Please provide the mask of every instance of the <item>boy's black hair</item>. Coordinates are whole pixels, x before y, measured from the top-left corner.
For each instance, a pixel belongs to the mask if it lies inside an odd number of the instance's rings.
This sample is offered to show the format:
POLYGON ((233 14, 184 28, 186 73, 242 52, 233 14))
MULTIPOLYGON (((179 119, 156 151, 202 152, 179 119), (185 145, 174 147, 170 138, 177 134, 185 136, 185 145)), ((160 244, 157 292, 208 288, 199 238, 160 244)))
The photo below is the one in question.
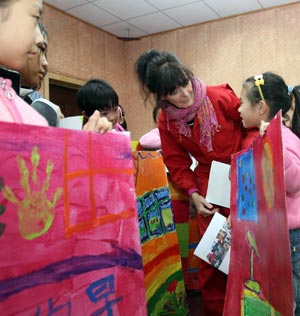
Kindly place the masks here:
POLYGON ((82 112, 84 111, 88 117, 92 115, 95 110, 103 111, 111 109, 119 105, 119 100, 118 96, 116 92, 112 87, 112 86, 105 81, 100 79, 91 79, 84 84, 78 91, 77 96, 77 102, 82 112))

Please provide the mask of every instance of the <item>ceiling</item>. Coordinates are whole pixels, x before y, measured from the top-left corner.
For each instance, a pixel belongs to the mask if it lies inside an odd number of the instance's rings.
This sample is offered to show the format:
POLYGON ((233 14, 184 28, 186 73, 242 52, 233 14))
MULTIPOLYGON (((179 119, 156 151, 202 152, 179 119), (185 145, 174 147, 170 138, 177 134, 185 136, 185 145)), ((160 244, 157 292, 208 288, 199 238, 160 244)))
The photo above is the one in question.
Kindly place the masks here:
POLYGON ((117 37, 127 39, 138 38, 152 34, 175 29, 208 21, 244 13, 296 2, 300 2, 295 0, 291 1, 285 0, 197 0, 96 0, 43 0, 47 3, 100 29, 112 34, 117 37))

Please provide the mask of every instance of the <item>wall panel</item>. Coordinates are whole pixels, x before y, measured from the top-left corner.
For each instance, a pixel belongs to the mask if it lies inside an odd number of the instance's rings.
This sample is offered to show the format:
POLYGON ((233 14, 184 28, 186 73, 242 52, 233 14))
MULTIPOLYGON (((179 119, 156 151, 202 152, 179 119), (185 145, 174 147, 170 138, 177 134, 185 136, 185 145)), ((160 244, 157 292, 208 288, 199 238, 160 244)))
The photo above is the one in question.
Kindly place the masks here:
POLYGON ((286 80, 288 84, 298 84, 300 69, 300 25, 299 21, 300 11, 300 4, 296 3, 280 7, 196 25, 145 37, 139 40, 123 41, 63 13, 45 4, 44 20, 49 32, 49 59, 51 72, 86 80, 94 76, 100 77, 110 82, 119 94, 121 103, 125 109, 129 129, 132 133, 132 139, 136 139, 153 127, 151 105, 144 106, 142 97, 134 73, 134 64, 139 55, 152 47, 161 50, 168 50, 175 51, 180 58, 192 69, 194 73, 210 85, 228 82, 239 95, 242 81, 249 76, 269 70, 281 74, 286 80))

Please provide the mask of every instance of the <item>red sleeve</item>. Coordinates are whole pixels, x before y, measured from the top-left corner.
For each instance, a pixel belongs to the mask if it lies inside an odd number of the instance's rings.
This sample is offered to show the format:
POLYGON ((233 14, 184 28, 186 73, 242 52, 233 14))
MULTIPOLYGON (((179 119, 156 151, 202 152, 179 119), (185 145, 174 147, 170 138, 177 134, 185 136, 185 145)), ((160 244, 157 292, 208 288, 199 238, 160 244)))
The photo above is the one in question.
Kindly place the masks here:
POLYGON ((241 122, 241 118, 238 109, 240 106, 240 99, 229 85, 230 84, 221 84, 223 85, 212 86, 208 86, 207 89, 207 94, 211 101, 215 106, 215 110, 217 107, 223 114, 225 118, 230 119, 237 122, 241 122))
MULTIPOLYGON (((194 172, 189 168, 192 164, 192 160, 189 154, 186 149, 182 147, 178 138, 178 132, 174 136, 170 130, 168 130, 168 123, 164 122, 160 120, 158 124, 161 139, 163 159, 170 173, 172 179, 181 189, 187 193, 194 191, 198 191, 195 178, 196 176, 194 172)), ((174 122, 169 122, 170 125, 174 122)))

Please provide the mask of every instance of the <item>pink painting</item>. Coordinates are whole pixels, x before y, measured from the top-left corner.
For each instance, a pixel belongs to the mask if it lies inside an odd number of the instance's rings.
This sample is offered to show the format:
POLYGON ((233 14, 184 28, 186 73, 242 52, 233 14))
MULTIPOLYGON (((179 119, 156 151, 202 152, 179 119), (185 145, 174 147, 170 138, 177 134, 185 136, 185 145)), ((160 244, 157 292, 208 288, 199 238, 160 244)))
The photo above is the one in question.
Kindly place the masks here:
POLYGON ((129 135, 125 133, 108 133, 104 135, 56 128, 47 128, 5 123, 1 123, 0 128, 0 250, 0 316, 119 316, 130 315, 143 316, 147 315, 138 221, 134 186, 132 158, 129 135))
POLYGON ((227 289, 224 316, 230 316, 281 316, 293 316, 293 299, 291 271, 291 261, 289 249, 289 240, 285 201, 285 191, 281 129, 281 118, 279 114, 270 124, 264 137, 258 136, 249 150, 234 155, 231 167, 231 213, 232 235, 230 268, 227 289))

